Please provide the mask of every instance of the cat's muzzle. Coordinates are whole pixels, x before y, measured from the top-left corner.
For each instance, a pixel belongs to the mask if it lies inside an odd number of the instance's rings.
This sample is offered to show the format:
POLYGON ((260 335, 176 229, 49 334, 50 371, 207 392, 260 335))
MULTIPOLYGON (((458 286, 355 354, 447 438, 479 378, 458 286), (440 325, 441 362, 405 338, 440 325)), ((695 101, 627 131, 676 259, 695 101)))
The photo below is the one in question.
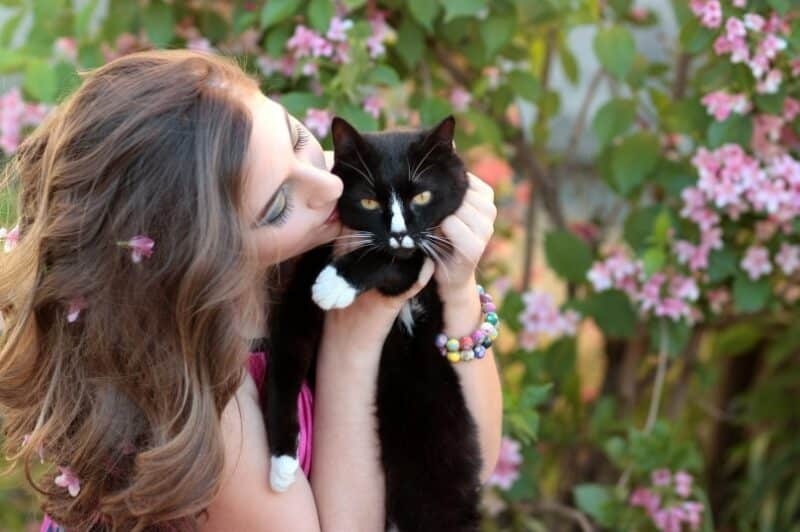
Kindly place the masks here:
POLYGON ((406 233, 392 233, 389 239, 389 253, 400 258, 407 258, 414 254, 418 247, 415 241, 406 233))

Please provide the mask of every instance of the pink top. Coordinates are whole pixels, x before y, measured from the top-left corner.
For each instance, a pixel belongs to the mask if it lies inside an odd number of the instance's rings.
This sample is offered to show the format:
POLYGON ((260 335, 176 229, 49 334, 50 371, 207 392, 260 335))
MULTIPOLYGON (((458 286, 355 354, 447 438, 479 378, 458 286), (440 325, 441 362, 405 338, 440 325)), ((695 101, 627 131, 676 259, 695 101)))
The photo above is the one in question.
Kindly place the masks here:
MULTIPOLYGON (((313 424, 313 395, 305 380, 297 397, 298 419, 300 427, 298 457, 300 465, 307 477, 311 468, 313 424)), ((247 364, 247 369, 254 380, 260 393, 263 385, 267 366, 267 354, 263 352, 251 352, 247 364)), ((60 532, 65 530, 52 521, 46 514, 40 528, 40 532, 60 532)))

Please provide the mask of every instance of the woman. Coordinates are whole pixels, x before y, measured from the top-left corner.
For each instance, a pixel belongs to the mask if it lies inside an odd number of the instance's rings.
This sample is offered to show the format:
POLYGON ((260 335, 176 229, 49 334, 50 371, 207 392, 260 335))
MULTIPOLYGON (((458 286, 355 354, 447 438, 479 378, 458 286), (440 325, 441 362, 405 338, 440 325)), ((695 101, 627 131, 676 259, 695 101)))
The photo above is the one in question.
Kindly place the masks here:
MULTIPOLYGON (((339 237, 341 230, 333 209, 343 188, 314 137, 280 105, 264 96, 255 81, 230 60, 196 52, 172 50, 129 54, 87 74, 82 85, 26 140, 7 169, 7 184, 20 183, 19 245, 0 259, 0 302, 7 328, 0 344, 0 404, 9 454, 28 464, 39 456, 58 467, 35 484, 45 497, 43 508, 53 521, 71 529, 331 530, 374 531, 383 527, 383 484, 372 408, 381 345, 403 303, 435 275, 441 284, 448 335, 462 336, 475 328, 481 311, 475 292, 474 268, 491 234, 495 215, 490 188, 475 177, 462 209, 443 223, 443 230, 462 253, 447 264, 447 273, 425 268, 416 287, 394 299, 366 292, 349 308, 327 313, 318 362, 313 417, 313 470, 280 495, 269 490, 269 452, 258 402, 257 371, 244 371, 254 339, 263 338, 267 289, 276 264, 339 237)), ((491 354, 481 361, 457 365, 468 405, 479 427, 485 480, 493 468, 499 447, 501 410, 499 380, 491 354)))

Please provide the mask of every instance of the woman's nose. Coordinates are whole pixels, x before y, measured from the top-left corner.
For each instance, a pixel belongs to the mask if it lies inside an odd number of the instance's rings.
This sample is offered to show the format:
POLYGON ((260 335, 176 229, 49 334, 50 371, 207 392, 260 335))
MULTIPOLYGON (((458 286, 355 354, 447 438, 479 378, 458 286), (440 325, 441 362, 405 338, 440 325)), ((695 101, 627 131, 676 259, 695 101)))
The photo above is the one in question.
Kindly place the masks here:
POLYGON ((308 204, 309 208, 316 209, 325 207, 329 207, 331 203, 339 199, 343 190, 343 184, 340 178, 333 174, 327 171, 314 167, 307 170, 307 175, 309 187, 308 204))

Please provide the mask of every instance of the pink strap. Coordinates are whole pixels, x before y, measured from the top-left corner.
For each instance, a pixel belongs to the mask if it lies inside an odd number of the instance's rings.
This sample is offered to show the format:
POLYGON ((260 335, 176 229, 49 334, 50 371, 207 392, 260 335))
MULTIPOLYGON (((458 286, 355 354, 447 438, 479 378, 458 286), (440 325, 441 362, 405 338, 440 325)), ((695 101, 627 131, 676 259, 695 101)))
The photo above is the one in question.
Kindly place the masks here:
MULTIPOLYGON (((313 394, 304 380, 297 398, 298 419, 300 427, 300 435, 298 453, 298 458, 301 467, 307 476, 310 475, 312 455, 313 429, 313 394)), ((253 378, 260 392, 262 387, 267 367, 267 354, 263 352, 251 352, 248 362, 248 370, 253 378)))

